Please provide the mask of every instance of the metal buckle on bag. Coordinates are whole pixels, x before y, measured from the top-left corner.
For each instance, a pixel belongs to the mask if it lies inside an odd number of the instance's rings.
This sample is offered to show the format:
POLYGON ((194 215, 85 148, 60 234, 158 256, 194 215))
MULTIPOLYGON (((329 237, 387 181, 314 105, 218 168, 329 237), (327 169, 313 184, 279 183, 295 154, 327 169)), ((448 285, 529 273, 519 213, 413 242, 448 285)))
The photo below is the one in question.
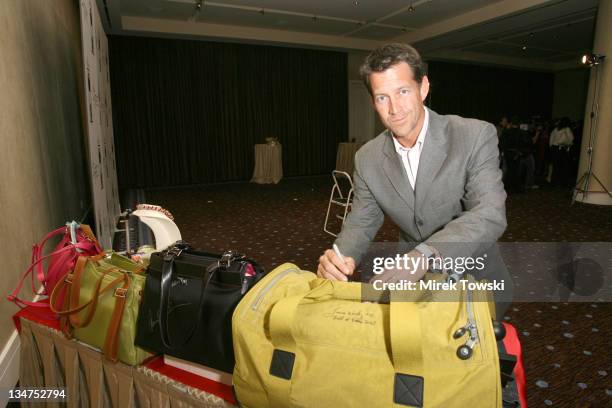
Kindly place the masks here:
POLYGON ((232 250, 231 250, 224 252, 221 258, 218 262, 218 266, 221 267, 229 268, 232 262, 236 261, 237 260, 244 259, 244 255, 238 253, 232 250))
POLYGON ((446 281, 448 282, 452 282, 457 283, 461 280, 462 276, 462 274, 457 273, 453 271, 452 271, 448 273, 447 272, 446 281))
POLYGON ((128 289, 124 288, 116 288, 114 294, 115 297, 125 298, 127 293, 128 289))
POLYGON ((74 275, 72 273, 65 275, 64 281, 67 283, 72 284, 73 279, 74 275))
POLYGON ((178 257, 182 254, 183 250, 182 248, 177 248, 175 247, 168 251, 168 254, 174 256, 174 257, 178 257))
POLYGON ((167 249, 163 257, 164 261, 169 261, 173 258, 175 257, 179 257, 182 253, 185 250, 189 248, 188 244, 183 241, 176 241, 171 247, 167 249))
POLYGON ((178 249, 182 251, 190 248, 190 245, 186 242, 182 240, 179 240, 174 243, 173 247, 178 249))

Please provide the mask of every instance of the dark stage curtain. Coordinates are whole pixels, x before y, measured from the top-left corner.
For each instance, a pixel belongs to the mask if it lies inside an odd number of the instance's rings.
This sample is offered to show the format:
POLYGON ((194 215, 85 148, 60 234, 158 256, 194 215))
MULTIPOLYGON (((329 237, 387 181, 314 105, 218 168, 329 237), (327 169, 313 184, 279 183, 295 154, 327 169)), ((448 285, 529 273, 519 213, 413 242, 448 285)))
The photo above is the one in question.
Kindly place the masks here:
POLYGON ((111 36, 109 41, 114 130, 119 183, 122 188, 186 185, 250 179, 254 165, 254 144, 263 143, 266 136, 278 137, 283 147, 283 164, 285 177, 330 173, 334 167, 337 144, 348 139, 347 53, 265 46, 135 37, 111 36))
POLYGON ((428 65, 428 74, 431 85, 430 98, 427 105, 440 114, 455 114, 465 117, 477 118, 497 124, 502 116, 509 116, 518 115, 522 120, 527 120, 536 114, 545 118, 550 118, 552 106, 554 81, 554 75, 550 73, 453 63, 430 61, 428 65))

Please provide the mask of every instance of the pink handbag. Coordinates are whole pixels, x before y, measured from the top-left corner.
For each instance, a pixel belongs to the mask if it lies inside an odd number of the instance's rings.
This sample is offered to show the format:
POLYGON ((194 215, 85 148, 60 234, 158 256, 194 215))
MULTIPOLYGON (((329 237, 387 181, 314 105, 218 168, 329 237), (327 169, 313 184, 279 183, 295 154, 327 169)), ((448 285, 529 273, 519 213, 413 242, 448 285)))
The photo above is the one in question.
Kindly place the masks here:
MULTIPOLYGON (((58 282, 62 280, 66 274, 74 268, 76 261, 80 255, 87 256, 94 256, 104 252, 89 226, 84 224, 79 224, 74 221, 49 233, 37 244, 33 245, 31 264, 21 277, 16 288, 7 298, 21 307, 29 306, 38 307, 47 307, 46 303, 26 301, 18 297, 28 275, 30 275, 32 293, 37 294, 35 276, 39 284, 43 285, 43 291, 39 294, 49 296, 58 282), (51 253, 43 255, 44 246, 50 239, 57 236, 62 236, 59 243, 51 253), (44 263, 47 259, 47 267, 45 272, 44 263)), ((58 299, 64 299, 61 295, 58 299)), ((60 308, 60 305, 53 305, 60 308)))

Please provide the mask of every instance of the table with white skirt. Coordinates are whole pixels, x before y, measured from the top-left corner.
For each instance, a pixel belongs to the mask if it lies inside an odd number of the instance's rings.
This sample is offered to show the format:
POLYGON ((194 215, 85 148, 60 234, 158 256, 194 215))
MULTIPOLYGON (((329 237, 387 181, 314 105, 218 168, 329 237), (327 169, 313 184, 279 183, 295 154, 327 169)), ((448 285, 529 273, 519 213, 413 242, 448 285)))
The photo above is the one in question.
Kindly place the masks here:
POLYGON ((107 361, 99 351, 73 339, 68 339, 55 327, 30 320, 22 316, 20 320, 20 387, 37 389, 50 388, 58 388, 64 391, 66 398, 62 403, 54 402, 22 402, 22 406, 42 407, 46 406, 89 407, 103 408, 108 407, 131 408, 135 407, 234 408, 231 387, 198 377, 193 374, 164 365, 162 357, 156 357, 142 365, 132 367, 119 362, 115 363, 107 361), (226 387, 223 393, 229 401, 208 391, 212 389, 218 390, 226 387))
POLYGON ((282 162, 282 145, 278 144, 255 144, 255 166, 251 182, 262 184, 268 184, 272 183, 276 184, 281 180, 283 175, 282 162))

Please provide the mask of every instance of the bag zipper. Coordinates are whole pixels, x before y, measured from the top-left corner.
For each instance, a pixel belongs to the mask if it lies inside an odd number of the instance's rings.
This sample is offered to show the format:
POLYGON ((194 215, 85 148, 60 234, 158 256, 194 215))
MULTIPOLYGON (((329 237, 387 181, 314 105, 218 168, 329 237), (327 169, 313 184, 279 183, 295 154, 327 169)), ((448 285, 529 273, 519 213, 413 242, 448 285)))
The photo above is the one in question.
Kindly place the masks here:
POLYGON ((175 257, 175 262, 177 261, 181 261, 185 259, 190 259, 196 262, 194 262, 194 263, 200 266, 206 266, 209 264, 213 262, 217 262, 220 258, 209 257, 206 255, 197 255, 184 252, 183 252, 177 257, 175 257))
MULTIPOLYGON (((193 260, 195 265, 200 266, 206 267, 213 263, 217 263, 220 259, 208 254, 199 255, 185 252, 182 252, 179 256, 175 257, 174 262, 179 263, 186 263, 185 261, 188 259, 193 260)), ((250 263, 253 267, 256 272, 255 277, 260 276, 257 272, 258 265, 252 261, 247 258, 237 259, 233 261, 232 265, 236 263, 240 263, 241 265, 236 272, 229 270, 226 272, 233 273, 240 273, 241 277, 243 274, 243 270, 246 264, 246 263, 250 263)), ((184 276, 193 277, 196 275, 186 274, 176 274, 179 276, 184 276)))
MULTIPOLYGON (((480 348, 482 357, 482 361, 486 361, 488 354, 487 348, 483 346, 486 344, 485 337, 486 331, 486 327, 485 330, 478 332, 478 334, 480 341, 480 348)), ((502 399, 500 379, 501 374, 498 365, 497 370, 498 374, 497 379, 493 380, 493 385, 496 389, 495 400, 496 398, 496 403, 502 399)), ((479 302, 483 302, 487 303, 483 306, 488 309, 488 304, 487 302, 492 301, 487 294, 479 291, 479 302)), ((476 317, 481 316, 479 312, 476 317)), ((489 323, 485 319, 485 324, 489 323)), ((495 349, 497 349, 497 345, 495 345, 495 349)))
MULTIPOLYGON (((467 308, 467 323, 455 331, 452 338, 458 339, 462 337, 468 332, 468 339, 458 350, 458 357, 465 360, 472 358, 474 349, 479 342, 479 333, 473 303, 473 294, 471 289, 467 289, 466 310, 467 308), (463 348, 464 353, 460 353, 463 348)), ((480 347, 481 351, 482 347, 480 347)))
MULTIPOLYGON (((486 347, 484 347, 485 342, 485 338, 486 328, 484 330, 480 330, 478 333, 479 339, 481 344, 480 347, 483 360, 487 358, 487 351, 486 347)), ((479 301, 480 303, 484 303, 484 307, 489 308, 488 304, 489 300, 486 294, 487 293, 482 293, 482 296, 479 295, 479 301)), ((491 318, 490 316, 488 321, 485 320, 485 324, 491 324, 491 318)), ((481 315, 479 314, 481 313, 476 313, 476 318, 481 315)))
POLYGON ((467 294, 467 301, 468 323, 468 329, 470 336, 466 344, 473 350, 476 345, 479 341, 479 334, 476 320, 475 316, 473 300, 473 295, 472 290, 468 289, 467 294))
POLYGON ((305 272, 295 268, 291 268, 284 271, 275 276, 271 281, 267 283, 265 287, 260 290, 258 294, 256 299, 251 303, 251 308, 254 312, 258 307, 262 300, 264 295, 281 279, 285 276, 290 273, 294 273, 295 272, 299 274, 305 272))

